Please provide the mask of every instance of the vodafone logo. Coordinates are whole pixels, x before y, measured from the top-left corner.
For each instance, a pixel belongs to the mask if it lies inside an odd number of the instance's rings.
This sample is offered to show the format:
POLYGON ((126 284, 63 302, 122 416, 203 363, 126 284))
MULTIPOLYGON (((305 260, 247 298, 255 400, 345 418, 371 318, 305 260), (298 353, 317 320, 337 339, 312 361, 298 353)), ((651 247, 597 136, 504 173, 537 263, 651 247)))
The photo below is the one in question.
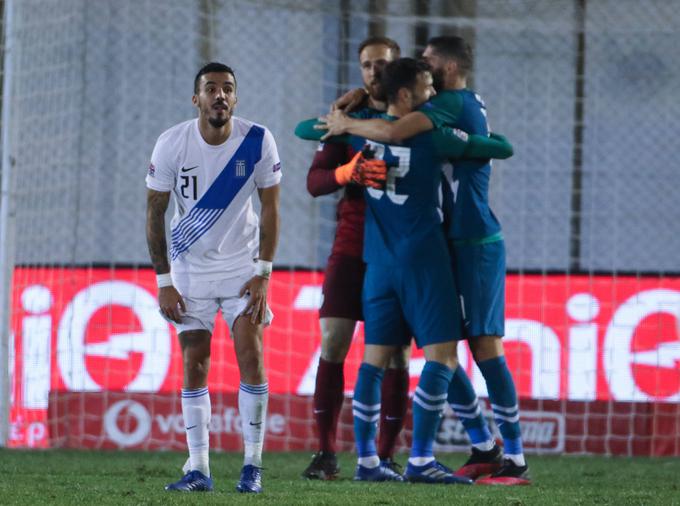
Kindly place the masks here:
POLYGON ((158 391, 166 377, 171 358, 171 344, 168 326, 158 312, 156 299, 140 286, 124 281, 106 281, 91 285, 78 292, 64 310, 58 329, 56 357, 64 383, 69 390, 82 391, 101 391, 104 387, 93 378, 90 362, 95 363, 95 367, 108 369, 102 360, 129 361, 133 353, 142 356, 136 372, 122 388, 130 392, 154 392, 158 391), (141 327, 141 331, 109 334, 107 340, 93 343, 87 343, 88 323, 100 309, 119 305, 133 312, 141 327))
POLYGON ((108 438, 117 444, 122 447, 128 447, 135 446, 145 441, 149 434, 151 429, 151 416, 145 407, 138 402, 130 400, 124 400, 115 403, 109 407, 104 416, 104 427, 108 438), (128 430, 122 430, 121 427, 125 427, 128 430))

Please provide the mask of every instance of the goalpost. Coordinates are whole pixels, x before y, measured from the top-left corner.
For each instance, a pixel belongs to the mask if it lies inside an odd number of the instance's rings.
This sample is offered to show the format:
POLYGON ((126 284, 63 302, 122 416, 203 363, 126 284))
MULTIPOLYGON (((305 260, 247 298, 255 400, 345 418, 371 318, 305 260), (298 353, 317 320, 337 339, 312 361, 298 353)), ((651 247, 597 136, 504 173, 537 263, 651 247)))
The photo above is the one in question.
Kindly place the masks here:
POLYGON ((0 180, 0 446, 5 446, 9 433, 9 419, 11 392, 11 377, 14 369, 10 363, 13 359, 13 342, 10 330, 10 292, 13 262, 12 255, 11 180, 12 169, 9 151, 9 139, 10 131, 7 127, 11 117, 11 70, 12 60, 11 56, 12 38, 12 0, 5 0, 2 4, 2 14, 3 24, 2 28, 3 58, 1 121, 2 133, 0 137, 2 142, 0 164, 1 175, 0 180))
MULTIPOLYGON (((156 137, 167 128, 196 114, 190 102, 195 71, 208 60, 222 61, 235 68, 239 99, 236 114, 269 126, 276 138, 282 160, 282 234, 270 291, 275 320, 265 337, 271 399, 266 448, 273 450, 316 450, 311 400, 320 345, 318 318, 323 270, 333 240, 337 195, 314 199, 307 194, 305 180, 316 146, 293 137, 296 122, 323 113, 340 92, 362 84, 355 50, 367 35, 386 35, 398 41, 405 56, 418 55, 430 36, 459 33, 472 43, 475 60, 471 84, 487 103, 491 129, 508 136, 515 149, 514 158, 494 164, 490 190, 492 206, 503 226, 508 256, 505 347, 521 400, 524 437, 528 452, 680 455, 680 268, 678 264, 680 203, 672 190, 680 185, 674 151, 680 113, 677 91, 680 62, 670 56, 680 41, 680 13, 665 1, 603 0, 518 1, 376 0, 165 0, 161 2, 126 0, 7 0, 3 1, 2 186, 0 198, 0 439, 6 446, 184 449, 180 404, 181 362, 175 332, 157 313, 155 282, 144 241, 145 173, 156 137)), ((234 451, 240 443, 237 403, 238 373, 226 327, 219 321, 215 331, 209 383, 213 400, 213 448, 234 451)), ((447 410, 436 439, 439 451, 466 450, 467 439, 458 420, 447 410)), ((347 395, 351 394, 362 351, 363 330, 359 324, 345 370, 347 395)), ((486 397, 484 381, 462 344, 460 358, 480 397, 486 397)), ((340 449, 352 450, 351 409, 345 409, 340 427, 340 449)), ((410 367, 413 388, 424 359, 417 351, 410 367)), ((400 443, 405 447, 411 434, 408 426, 400 443)))

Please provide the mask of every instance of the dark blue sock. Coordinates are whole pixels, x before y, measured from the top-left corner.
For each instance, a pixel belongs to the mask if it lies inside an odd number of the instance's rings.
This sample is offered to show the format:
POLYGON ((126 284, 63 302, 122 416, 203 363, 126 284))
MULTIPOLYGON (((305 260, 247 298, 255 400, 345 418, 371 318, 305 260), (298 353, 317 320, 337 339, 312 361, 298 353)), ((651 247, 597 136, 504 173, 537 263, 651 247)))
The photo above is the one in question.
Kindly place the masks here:
POLYGON ((423 369, 413 400, 413 441, 410 457, 433 457, 433 444, 443 408, 445 407, 448 389, 453 373, 451 369, 443 364, 432 361, 427 361, 423 369))
POLYGON ((472 445, 481 445, 484 443, 491 443, 493 439, 485 419, 480 408, 477 396, 467 374, 461 367, 457 367, 454 371, 452 380, 448 390, 448 401, 452 409, 463 425, 471 441, 472 445))
POLYGON ((355 438, 358 457, 368 457, 377 455, 375 439, 377 430, 377 425, 380 415, 380 404, 381 386, 384 370, 363 362, 360 367, 355 387, 353 402, 353 414, 355 438))
POLYGON ((509 456, 523 454, 523 450, 519 420, 519 414, 516 390, 512 376, 508 368, 504 355, 480 362, 477 364, 485 380, 495 419, 501 433, 504 444, 504 453, 509 456))

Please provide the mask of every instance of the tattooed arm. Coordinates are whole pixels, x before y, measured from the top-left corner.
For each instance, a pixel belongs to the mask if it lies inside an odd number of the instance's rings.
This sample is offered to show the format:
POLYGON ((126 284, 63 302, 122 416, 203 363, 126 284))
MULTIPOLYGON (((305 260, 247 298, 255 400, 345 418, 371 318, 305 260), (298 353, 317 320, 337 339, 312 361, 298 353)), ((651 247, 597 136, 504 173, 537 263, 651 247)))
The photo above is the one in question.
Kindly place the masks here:
MULTIPOLYGON (((274 258, 279 236, 279 184, 263 189, 258 189, 261 205, 259 259, 271 262, 274 258)), ((256 275, 243 286, 240 294, 250 293, 250 299, 242 314, 248 314, 252 308, 251 323, 262 323, 265 317, 267 293, 269 278, 256 275)))
POLYGON ((146 231, 147 243, 152 264, 156 274, 170 273, 170 267, 167 256, 167 246, 165 234, 165 222, 164 217, 169 204, 170 192, 160 192, 153 190, 148 190, 147 199, 146 231))
POLYGON ((279 184, 268 188, 258 190, 261 203, 261 213, 259 251, 259 259, 263 260, 272 261, 277 247, 279 235, 279 184))
MULTIPOLYGON (((146 232, 147 243, 152 264, 156 274, 165 274, 170 272, 170 267, 167 255, 167 243, 165 233, 165 222, 164 217, 170 200, 170 192, 160 192, 148 189, 147 198, 146 232)), ((179 323, 185 307, 182 297, 173 286, 167 286, 159 289, 158 296, 159 306, 163 314, 168 318, 179 323)))

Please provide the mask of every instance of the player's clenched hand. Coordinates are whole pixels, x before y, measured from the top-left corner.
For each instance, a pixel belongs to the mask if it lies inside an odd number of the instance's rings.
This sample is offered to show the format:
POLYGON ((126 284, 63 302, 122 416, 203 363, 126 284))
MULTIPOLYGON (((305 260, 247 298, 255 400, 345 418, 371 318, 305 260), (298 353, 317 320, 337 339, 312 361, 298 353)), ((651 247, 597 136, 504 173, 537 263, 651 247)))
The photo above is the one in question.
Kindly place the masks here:
POLYGON ((362 88, 359 88, 348 91, 331 104, 330 111, 341 110, 348 112, 351 112, 359 109, 363 107, 368 97, 366 90, 362 88))
POLYGON ((379 189, 384 188, 387 175, 387 168, 386 164, 383 160, 365 159, 362 152, 357 152, 350 162, 339 167, 335 171, 336 182, 341 185, 345 185, 351 182, 364 186, 379 189))
POLYGON ((352 119, 340 110, 336 110, 324 116, 317 118, 322 123, 319 125, 315 125, 314 129, 319 129, 326 130, 326 133, 321 137, 321 141, 326 140, 330 137, 347 133, 349 127, 351 123, 352 119))
POLYGON ((159 288, 158 297, 159 306, 162 314, 169 319, 178 323, 181 323, 182 314, 186 311, 186 307, 182 297, 173 285, 159 288))
POLYGON ((250 314, 250 321, 254 324, 260 324, 264 322, 266 314, 267 302, 268 279, 260 276, 255 275, 244 284, 239 293, 241 297, 249 293, 249 300, 241 315, 246 315, 250 314))

